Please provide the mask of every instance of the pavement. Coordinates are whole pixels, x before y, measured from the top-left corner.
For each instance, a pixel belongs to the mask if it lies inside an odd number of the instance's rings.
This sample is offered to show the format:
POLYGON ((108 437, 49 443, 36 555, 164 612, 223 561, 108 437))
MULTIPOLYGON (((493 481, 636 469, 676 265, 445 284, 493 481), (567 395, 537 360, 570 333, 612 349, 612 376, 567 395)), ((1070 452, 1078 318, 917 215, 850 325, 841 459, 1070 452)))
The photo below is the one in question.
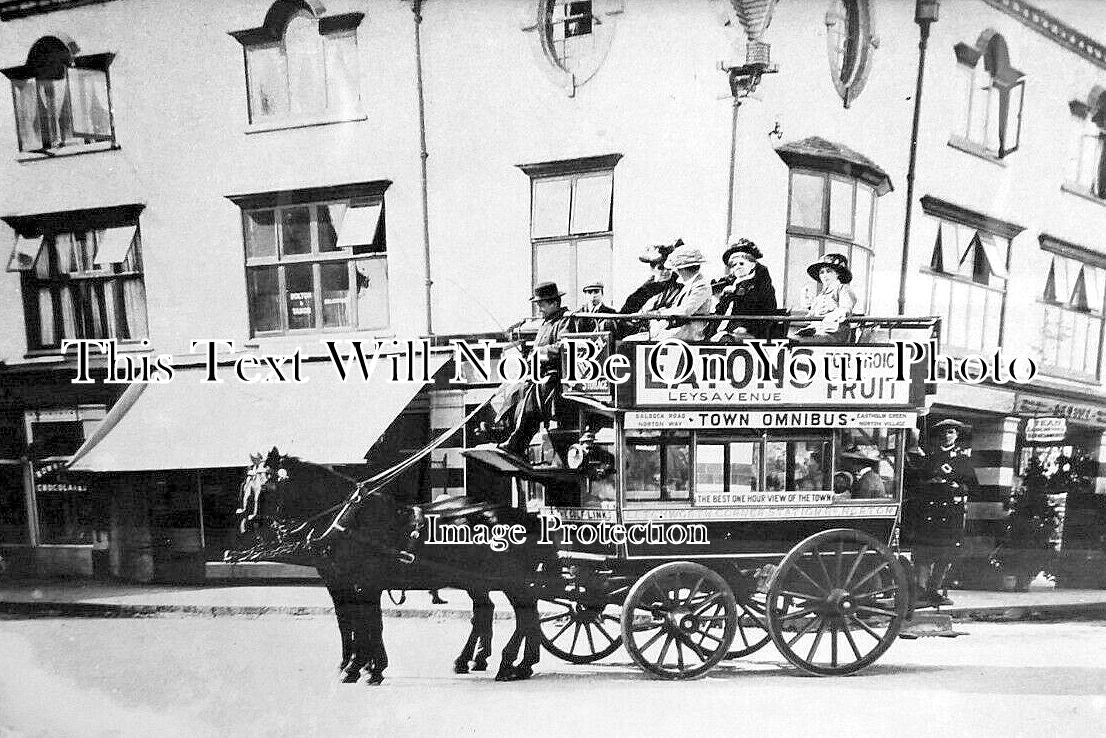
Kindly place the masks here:
MULTIPOLYGON (((0 580, 0 613, 29 616, 80 617, 136 617, 172 614, 208 616, 329 615, 334 611, 326 589, 318 583, 212 584, 184 586, 136 584, 87 580, 0 580)), ((949 590, 948 596, 955 603, 938 611, 959 620, 1009 620, 1106 618, 1106 590, 1057 589, 1041 576, 1024 592, 949 590)), ((394 606, 385 599, 384 616, 403 618, 471 618, 471 603, 466 593, 458 590, 441 591, 448 604, 434 606, 427 591, 408 591, 406 602, 394 606)), ((511 608, 501 593, 493 593, 497 619, 511 619, 511 608)))

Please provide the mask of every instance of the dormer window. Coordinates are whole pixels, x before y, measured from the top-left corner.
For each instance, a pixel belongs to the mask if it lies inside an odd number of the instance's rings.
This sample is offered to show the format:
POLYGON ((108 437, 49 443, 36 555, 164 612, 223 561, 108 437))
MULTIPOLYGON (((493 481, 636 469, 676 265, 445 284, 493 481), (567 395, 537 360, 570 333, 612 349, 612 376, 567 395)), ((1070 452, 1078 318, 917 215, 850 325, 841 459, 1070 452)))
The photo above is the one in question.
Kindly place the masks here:
POLYGON ((244 47, 250 123, 255 124, 280 123, 308 123, 347 120, 360 113, 360 103, 357 29, 364 16, 361 12, 322 17, 319 3, 296 0, 278 0, 270 9, 262 27, 231 33, 244 47))
POLYGON ((989 29, 982 34, 974 45, 959 43, 955 48, 960 71, 962 111, 951 143, 993 158, 1003 158, 1017 150, 1020 138, 1025 75, 1011 66, 1007 46, 1004 37, 989 29))
POLYGON ((98 144, 108 148, 115 142, 109 91, 108 68, 113 58, 113 54, 78 55, 76 43, 51 36, 39 39, 31 48, 24 66, 1 70, 12 84, 19 152, 54 154, 98 144))
POLYGON ((1074 100, 1068 104, 1073 116, 1076 137, 1068 170, 1068 181, 1064 184, 1064 189, 1100 200, 1106 200, 1106 92, 1097 87, 1086 101, 1074 100))

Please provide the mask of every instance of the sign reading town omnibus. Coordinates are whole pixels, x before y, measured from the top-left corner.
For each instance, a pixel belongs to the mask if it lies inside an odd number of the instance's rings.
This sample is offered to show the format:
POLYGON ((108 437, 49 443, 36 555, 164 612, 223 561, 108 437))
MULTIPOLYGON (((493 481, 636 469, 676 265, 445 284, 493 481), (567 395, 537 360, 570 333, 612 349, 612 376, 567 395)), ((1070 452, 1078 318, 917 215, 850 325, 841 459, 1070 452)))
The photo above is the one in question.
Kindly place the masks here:
POLYGON ((762 342, 734 345, 704 346, 674 342, 637 346, 634 357, 635 405, 651 407, 693 407, 716 406, 738 411, 743 406, 905 406, 911 404, 911 378, 899 379, 895 349, 891 346, 823 346, 762 342))
POLYGON ((728 410, 722 411, 632 411, 625 414, 625 428, 629 430, 649 430, 680 429, 697 430, 770 429, 889 428, 916 428, 916 413, 903 411, 826 411, 804 410, 728 410))

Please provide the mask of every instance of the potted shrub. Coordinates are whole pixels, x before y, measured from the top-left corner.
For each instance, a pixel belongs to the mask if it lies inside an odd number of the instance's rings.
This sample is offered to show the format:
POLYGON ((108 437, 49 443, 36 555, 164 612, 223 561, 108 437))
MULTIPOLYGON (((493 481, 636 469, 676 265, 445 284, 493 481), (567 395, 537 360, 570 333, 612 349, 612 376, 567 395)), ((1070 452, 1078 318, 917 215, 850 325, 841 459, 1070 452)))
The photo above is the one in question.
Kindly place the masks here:
POLYGON ((1056 553, 1052 540, 1059 526, 1059 516, 1048 496, 1057 492, 1054 481, 1046 472, 1040 461, 1034 456, 1025 472, 1021 488, 1015 491, 1007 505, 1008 515, 1006 522, 1005 534, 992 555, 992 563, 998 567, 1004 576, 1014 576, 1016 590, 1024 592, 1041 571, 1052 577, 1056 553))

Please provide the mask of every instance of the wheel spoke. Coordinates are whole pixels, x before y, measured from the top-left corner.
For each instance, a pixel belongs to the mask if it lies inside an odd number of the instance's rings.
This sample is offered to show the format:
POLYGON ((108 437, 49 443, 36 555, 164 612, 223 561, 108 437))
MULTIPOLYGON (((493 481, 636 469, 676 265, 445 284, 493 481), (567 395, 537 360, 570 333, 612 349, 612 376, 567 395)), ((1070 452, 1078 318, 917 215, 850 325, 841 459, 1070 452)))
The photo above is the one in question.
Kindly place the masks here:
POLYGON ((862 611, 893 618, 899 614, 890 610, 863 605, 857 605, 855 610, 862 611))
POLYGON ((794 566, 795 571, 803 577, 815 587, 815 589, 822 593, 823 596, 829 593, 817 582, 796 562, 794 566))
POLYGON ((849 628, 847 626, 842 629, 845 636, 858 662, 862 657, 849 628))
POLYGON ((789 648, 796 643, 802 636, 808 633, 817 624, 821 623, 822 619, 820 616, 816 616, 809 621, 797 632, 787 644, 789 648))
POLYGON ((649 622, 635 623, 631 629, 635 632, 640 632, 655 629, 653 628, 661 627, 662 624, 651 619, 649 622))
POLYGON ((898 585, 893 585, 882 589, 869 591, 853 595, 853 599, 858 599, 870 597, 881 597, 886 595, 899 589, 898 585))
POLYGON ((877 567, 855 583, 854 588, 859 588, 866 582, 885 569, 887 569, 890 565, 889 561, 884 561, 877 567))
POLYGON ((667 634, 658 659, 656 663, 663 667, 668 650, 674 639, 672 635, 667 634))
POLYGON ((686 599, 681 603, 689 606, 699 592, 699 589, 705 580, 705 577, 700 577, 690 591, 686 599))
POLYGON ((702 662, 706 662, 709 658, 708 654, 705 653, 700 646, 695 644, 691 638, 686 633, 679 633, 678 638, 684 642, 684 643, 702 662))
POLYGON ((831 591, 836 587, 836 583, 831 576, 825 563, 823 553, 819 551, 814 554, 825 579, 827 587, 827 591, 831 591))
POLYGON ((722 592, 714 592, 693 611, 693 614, 697 616, 707 609, 710 605, 715 603, 718 599, 722 597, 722 592))
POLYGON ((850 618, 872 637, 881 642, 884 638, 873 629, 861 620, 856 615, 850 615, 850 618))
POLYGON ((835 582, 841 582, 842 571, 844 555, 844 540, 839 538, 837 545, 835 561, 835 582))
POLYGON ((814 595, 796 591, 784 590, 780 592, 780 596, 784 596, 792 599, 799 598, 797 599, 812 600, 821 599, 820 595, 814 595))
POLYGON ((550 638, 550 642, 556 642, 567 630, 573 624, 573 620, 569 620, 554 636, 550 638))
POLYGON ((584 628, 588 643, 589 648, 591 653, 596 653, 598 649, 596 649, 592 633, 592 624, 585 624, 584 628))
POLYGON ((680 672, 685 671, 686 669, 683 652, 683 649, 681 645, 681 640, 678 636, 680 631, 677 631, 677 638, 675 639, 675 643, 677 654, 677 667, 680 672))
POLYGON ((780 622, 807 616, 816 612, 816 608, 804 608, 804 609, 786 613, 779 618, 780 622))
POLYGON ((643 653, 646 650, 658 640, 661 636, 665 634, 665 631, 662 627, 657 633, 639 648, 639 651, 643 653))
POLYGON ((539 619, 540 624, 541 623, 549 622, 555 620, 567 617, 571 620, 571 615, 568 613, 558 613, 560 614, 549 615, 539 619))
POLYGON ((837 628, 835 623, 831 621, 830 628, 831 662, 831 667, 836 667, 838 660, 837 649, 838 651, 837 636, 837 628))
POLYGON ((848 589, 849 585, 869 547, 868 543, 864 543, 852 565, 849 572, 844 581, 842 588, 848 589))
POLYGON ((611 637, 601 623, 598 622, 594 624, 596 629, 606 638, 611 645, 613 645, 616 643, 615 639, 611 637))
POLYGON ((807 654, 806 661, 813 663, 813 659, 820 642, 825 631, 825 620, 820 618, 820 624, 812 644, 807 654))
POLYGON ((580 631, 581 625, 580 623, 576 623, 576 627, 574 633, 571 645, 567 652, 571 653, 575 653, 575 651, 580 631))
POLYGON ((719 644, 723 643, 722 639, 719 638, 709 632, 705 630, 700 630, 702 631, 697 631, 701 634, 703 638, 708 638, 715 642, 719 644))

